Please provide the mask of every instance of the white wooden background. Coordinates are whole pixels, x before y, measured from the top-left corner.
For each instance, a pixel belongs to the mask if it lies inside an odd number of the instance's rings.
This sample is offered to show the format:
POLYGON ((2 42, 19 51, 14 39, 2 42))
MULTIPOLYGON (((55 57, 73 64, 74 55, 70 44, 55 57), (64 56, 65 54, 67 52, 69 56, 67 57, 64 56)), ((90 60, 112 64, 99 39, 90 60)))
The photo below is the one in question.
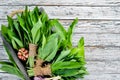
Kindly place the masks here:
MULTIPOLYGON (((89 75, 85 76, 85 79, 83 80, 120 80, 120 0, 0 0, 0 25, 3 24, 7 24, 6 19, 6 15, 10 14, 12 10, 13 11, 19 9, 24 9, 24 6, 27 5, 32 9, 35 6, 43 7, 46 11, 51 19, 54 18, 58 18, 62 23, 66 28, 74 18, 77 17, 79 18, 79 22, 76 28, 75 29, 73 41, 74 44, 76 45, 77 42, 80 37, 83 36, 85 37, 85 46, 87 66, 89 73, 89 75)), ((19 80, 17 77, 4 72, 0 71, 0 80, 19 80)), ((0 38, 0 60, 4 60, 8 59, 6 55, 5 51, 2 45, 2 41, 0 38)))

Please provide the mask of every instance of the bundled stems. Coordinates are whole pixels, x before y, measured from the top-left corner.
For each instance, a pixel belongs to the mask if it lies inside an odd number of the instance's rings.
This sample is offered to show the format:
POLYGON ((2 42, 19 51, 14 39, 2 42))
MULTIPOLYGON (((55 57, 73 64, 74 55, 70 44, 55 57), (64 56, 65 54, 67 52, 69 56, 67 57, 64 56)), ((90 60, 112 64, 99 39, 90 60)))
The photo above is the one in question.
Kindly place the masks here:
POLYGON ((30 43, 29 46, 29 58, 28 59, 29 65, 31 68, 34 67, 34 59, 36 55, 37 45, 35 44, 30 43))
POLYGON ((33 67, 35 68, 31 68, 31 69, 27 71, 29 76, 51 76, 52 72, 51 74, 51 65, 49 64, 47 64, 43 66, 44 61, 40 59, 37 59, 36 62, 35 66, 33 67))

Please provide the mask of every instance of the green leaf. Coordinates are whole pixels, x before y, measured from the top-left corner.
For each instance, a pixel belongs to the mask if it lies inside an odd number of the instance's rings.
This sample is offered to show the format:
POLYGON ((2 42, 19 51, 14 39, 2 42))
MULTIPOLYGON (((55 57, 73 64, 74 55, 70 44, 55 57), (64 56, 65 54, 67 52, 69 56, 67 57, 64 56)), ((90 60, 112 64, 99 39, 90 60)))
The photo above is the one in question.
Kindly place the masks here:
POLYGON ((73 56, 81 58, 84 58, 84 46, 80 48, 73 48, 71 51, 69 56, 73 56))
POLYGON ((17 18, 19 22, 21 27, 22 27, 24 31, 26 31, 27 34, 28 32, 26 28, 25 29, 25 24, 23 19, 18 15, 17 14, 17 18))
POLYGON ((4 25, 2 25, 1 28, 2 35, 5 36, 7 33, 8 27, 7 27, 4 25))
POLYGON ((79 74, 73 76, 76 78, 84 78, 84 74, 85 76, 87 74, 88 76, 88 72, 85 70, 81 70, 83 69, 79 70, 79 74))
POLYGON ((36 19, 39 17, 36 17, 36 15, 35 10, 34 10, 30 12, 30 17, 33 25, 38 21, 40 21, 36 19))
POLYGON ((28 39, 31 43, 32 42, 30 34, 25 26, 24 20, 18 15, 17 14, 17 18, 19 22, 22 29, 23 29, 23 33, 25 31, 27 33, 28 39))
POLYGON ((23 42, 22 44, 22 40, 21 42, 18 38, 15 37, 12 37, 13 40, 17 43, 20 48, 24 47, 23 42))
POLYGON ((63 50, 58 57, 55 62, 57 62, 61 60, 67 56, 70 52, 70 50, 65 51, 63 50))
POLYGON ((37 56, 42 59, 43 58, 41 58, 43 54, 42 53, 43 49, 44 48, 40 47, 38 49, 38 55, 37 56))
POLYGON ((80 68, 81 66, 79 62, 73 61, 63 61, 65 62, 60 61, 59 62, 53 63, 52 66, 52 71, 54 72, 60 69, 67 69, 80 68))
POLYGON ((41 26, 42 26, 41 20, 39 18, 39 21, 35 24, 33 26, 32 30, 31 30, 33 42, 34 43, 38 43, 36 42, 35 42, 36 36, 39 35, 38 31, 39 31, 41 26))
POLYGON ((46 38, 44 34, 43 33, 42 44, 42 48, 45 46, 46 42, 46 38))
POLYGON ((63 26, 62 27, 62 23, 61 25, 59 21, 55 19, 56 20, 51 21, 51 23, 55 28, 56 32, 60 35, 63 40, 66 40, 67 33, 63 26))
POLYGON ((13 19, 9 16, 7 16, 8 23, 8 27, 13 31, 13 19))
POLYGON ((28 59, 29 65, 31 68, 34 67, 34 56, 30 56, 28 59))
POLYGON ((10 38, 11 41, 12 39, 16 42, 15 43, 12 41, 13 44, 17 43, 18 46, 16 46, 20 48, 24 47, 22 41, 17 38, 15 33, 10 30, 8 30, 8 34, 10 38))
POLYGON ((37 44, 39 41, 41 36, 40 31, 40 29, 39 29, 36 34, 35 44, 37 44))
POLYGON ((10 61, 15 65, 16 65, 16 64, 12 56, 11 57, 11 52, 9 50, 6 45, 3 44, 4 47, 6 51, 10 61))
POLYGON ((84 37, 82 37, 79 41, 78 46, 79 48, 84 46, 84 37))
POLYGON ((16 36, 16 35, 13 31, 9 30, 7 30, 7 34, 8 34, 10 40, 14 37, 12 36, 16 36))
POLYGON ((21 32, 19 27, 19 23, 18 25, 17 21, 15 21, 13 22, 14 26, 14 27, 18 33, 19 36, 22 41, 22 39, 21 32))
POLYGON ((5 65, 9 65, 13 66, 14 65, 10 62, 2 61, 0 61, 0 64, 5 65))
POLYGON ((79 74, 79 69, 61 69, 63 70, 59 70, 54 73, 63 77, 69 77, 74 76, 78 74, 79 74))
POLYGON ((45 60, 47 61, 51 61, 55 56, 58 50, 58 46, 57 42, 58 44, 58 39, 56 37, 54 44, 56 46, 52 46, 54 49, 47 57, 45 60))
POLYGON ((77 56, 85 58, 83 57, 85 57, 84 52, 84 47, 85 46, 81 47, 79 52, 78 52, 77 56))
POLYGON ((72 23, 68 29, 67 36, 68 42, 71 47, 72 45, 72 39, 73 29, 76 25, 78 22, 78 18, 76 18, 72 23))
POLYGON ((39 19, 39 10, 37 6, 36 6, 33 11, 34 11, 34 16, 36 21, 40 20, 39 19))
POLYGON ((84 38, 83 37, 79 40, 78 47, 80 50, 78 56, 82 56, 85 57, 84 52, 85 52, 84 49, 84 38))
POLYGON ((13 48, 17 50, 18 50, 18 48, 16 43, 13 39, 11 40, 13 48))
POLYGON ((72 49, 71 50, 71 54, 69 55, 74 54, 75 54, 79 52, 81 50, 78 48, 74 48, 72 49))
POLYGON ((4 26, 6 25, 2 25, 1 28, 1 32, 3 37, 9 42, 11 42, 9 38, 8 37, 8 32, 7 34, 8 30, 8 27, 4 26))
POLYGON ((56 46, 57 40, 57 34, 55 34, 51 35, 48 39, 48 40, 45 45, 42 49, 40 48, 39 47, 38 57, 44 60, 47 56, 53 52, 56 46))
POLYGON ((1 70, 5 71, 11 74, 17 75, 19 77, 23 79, 24 78, 22 73, 20 73, 16 67, 6 64, 2 64, 2 67, 0 69, 1 70))
POLYGON ((42 13, 41 17, 42 16, 41 20, 44 24, 47 20, 48 22, 48 16, 45 11, 40 12, 42 13))
POLYGON ((29 25, 30 29, 30 31, 33 26, 32 21, 30 15, 30 10, 28 13, 28 19, 27 17, 29 25))

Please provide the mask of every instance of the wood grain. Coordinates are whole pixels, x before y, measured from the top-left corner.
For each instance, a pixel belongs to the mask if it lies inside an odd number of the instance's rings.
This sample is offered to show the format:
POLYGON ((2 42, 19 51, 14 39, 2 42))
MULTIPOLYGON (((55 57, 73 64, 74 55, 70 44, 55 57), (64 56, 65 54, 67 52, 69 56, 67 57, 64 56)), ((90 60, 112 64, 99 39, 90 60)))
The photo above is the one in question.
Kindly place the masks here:
POLYGON ((17 76, 6 73, 2 73, 4 72, 0 73, 0 80, 20 80, 17 76))
POLYGON ((91 61, 87 61, 87 66, 86 64, 88 72, 91 74, 120 74, 120 67, 119 69, 120 63, 119 64, 120 61, 100 61, 102 62, 98 61, 93 61, 95 62, 91 61))
POLYGON ((7 6, 11 5, 9 6, 14 5, 20 6, 23 5, 30 5, 31 6, 36 5, 49 6, 47 5, 52 6, 56 5, 54 6, 59 5, 57 6, 62 5, 65 6, 63 5, 70 6, 119 6, 120 5, 120 1, 118 0, 56 0, 58 1, 54 0, 36 0, 32 1, 32 0, 31 1, 27 0, 11 0, 5 1, 7 0, 1 0, 0 3, 1 6, 7 5, 7 6))
MULTIPOLYGON (((66 30, 70 24, 75 17, 77 17, 79 18, 79 22, 76 27, 74 33, 73 38, 73 42, 74 46, 76 45, 79 40, 80 37, 83 36, 85 37, 85 52, 87 64, 86 66, 90 74, 85 76, 85 79, 83 80, 119 80, 120 78, 120 31, 120 0, 56 0, 30 0, 0 0, 0 25, 3 24, 7 24, 6 19, 6 15, 10 14, 11 12, 12 11, 20 9, 24 9, 25 4, 26 5, 30 6, 30 9, 33 9, 34 5, 35 6, 43 7, 48 14, 50 18, 51 19, 56 18, 60 19, 60 22, 65 26, 66 30)), ((0 80, 21 80, 15 76, 9 74, 2 71, 0 71, 0 80)), ((0 61, 3 60, 8 60, 7 54, 6 53, 4 49, 2 44, 2 40, 0 38, 0 61)))
POLYGON ((84 80, 119 80, 120 78, 120 74, 96 74, 92 75, 93 74, 86 76, 84 80))
MULTIPOLYGON (((120 20, 120 14, 119 16, 120 12, 120 7, 87 7, 71 6, 53 6, 55 7, 51 6, 43 6, 43 7, 48 14, 48 15, 51 19, 55 18, 62 19, 75 19, 73 18, 77 17, 82 20, 82 19, 84 20, 95 19, 99 19, 110 20, 108 19, 115 20, 120 20)), ((0 19, 6 19, 6 15, 10 14, 11 12, 12 11, 20 9, 24 9, 26 7, 22 6, 13 6, 15 7, 11 6, 7 7, 9 6, 0 6, 0 13, 1 11, 0 16, 1 14, 0 19)), ((31 10, 34 6, 31 6, 33 7, 30 7, 31 10)), ((40 5, 39 7, 41 7, 40 5)))
MULTIPOLYGON (((75 28, 74 27, 74 32, 77 33, 86 33, 87 34, 91 33, 102 34, 100 33, 104 34, 108 33, 106 34, 112 33, 119 34, 120 32, 120 21, 106 21, 102 20, 102 21, 97 20, 99 21, 95 20, 97 21, 91 20, 86 20, 82 21, 84 20, 79 20, 79 21, 75 28)), ((72 22, 74 20, 60 20, 60 22, 66 27, 64 28, 68 28, 72 22)))
POLYGON ((74 34, 73 37, 73 44, 76 45, 77 45, 77 44, 79 40, 82 36, 85 38, 85 46, 120 46, 120 34, 91 34, 93 33, 86 34, 82 34, 76 33, 78 34, 74 34))

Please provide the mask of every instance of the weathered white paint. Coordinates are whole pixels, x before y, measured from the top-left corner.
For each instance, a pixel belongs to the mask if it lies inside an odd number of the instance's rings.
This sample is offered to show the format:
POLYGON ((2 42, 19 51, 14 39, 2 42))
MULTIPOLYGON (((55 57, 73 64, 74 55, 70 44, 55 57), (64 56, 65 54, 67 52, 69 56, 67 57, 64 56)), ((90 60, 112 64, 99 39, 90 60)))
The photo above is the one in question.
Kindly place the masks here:
POLYGON ((102 74, 104 73, 101 74, 97 73, 99 74, 95 73, 97 74, 91 75, 93 74, 86 76, 84 80, 119 80, 120 78, 120 74, 102 74))
POLYGON ((85 45, 88 46, 120 46, 120 34, 91 34, 93 33, 85 34, 81 34, 77 33, 79 34, 74 34, 73 37, 73 44, 75 44, 76 46, 76 44, 83 35, 85 39, 85 45))
MULTIPOLYGON (((87 7, 71 6, 53 6, 55 7, 51 6, 42 6, 48 14, 51 19, 55 18, 62 19, 75 19, 73 18, 78 17, 80 19, 103 19, 107 20, 111 19, 116 20, 120 20, 120 14, 119 16, 120 12, 120 7, 87 7)), ((10 14, 12 10, 13 11, 18 9, 23 9, 26 7, 20 6, 13 6, 15 7, 11 6, 7 7, 9 6, 0 6, 0 19, 6 19, 6 15, 10 14)), ((31 6, 33 7, 30 7, 31 10, 34 6, 31 6)))
POLYGON ((120 61, 87 61, 87 65, 86 65, 88 69, 87 69, 90 74, 113 74, 117 73, 120 74, 120 70, 119 65, 120 67, 120 61))
POLYGON ((6 73, 0 73, 0 80, 20 80, 17 76, 6 73))
MULTIPOLYGON (((120 67, 119 69, 120 63, 120 0, 56 0, 30 0, 0 0, 0 25, 3 24, 7 24, 6 21, 6 15, 10 14, 12 10, 13 11, 19 9, 24 9, 25 4, 26 5, 29 5, 31 10, 36 5, 42 6, 48 14, 51 19, 53 18, 57 18, 61 19, 60 22, 66 27, 64 28, 68 28, 68 26, 72 20, 70 19, 74 19, 76 17, 80 18, 79 19, 79 23, 78 23, 76 28, 75 29, 73 37, 73 42, 75 46, 81 36, 84 36, 85 38, 85 53, 86 57, 87 65, 86 65, 90 74, 91 75, 87 75, 84 80, 119 80, 120 78, 120 67)), ((0 80, 20 80, 14 76, 1 71, 0 72, 0 80)), ((8 59, 7 55, 2 45, 2 42, 0 38, 0 60, 4 60, 8 59)))
POLYGON ((35 1, 31 0, 32 1, 28 0, 11 0, 5 1, 7 0, 1 0, 1 1, 0 5, 4 6, 5 5, 9 6, 10 5, 48 5, 46 6, 51 5, 49 6, 58 5, 62 5, 71 6, 75 5, 76 7, 76 5, 85 6, 119 6, 120 4, 120 0, 56 0, 58 1, 54 0, 33 0, 35 1))

